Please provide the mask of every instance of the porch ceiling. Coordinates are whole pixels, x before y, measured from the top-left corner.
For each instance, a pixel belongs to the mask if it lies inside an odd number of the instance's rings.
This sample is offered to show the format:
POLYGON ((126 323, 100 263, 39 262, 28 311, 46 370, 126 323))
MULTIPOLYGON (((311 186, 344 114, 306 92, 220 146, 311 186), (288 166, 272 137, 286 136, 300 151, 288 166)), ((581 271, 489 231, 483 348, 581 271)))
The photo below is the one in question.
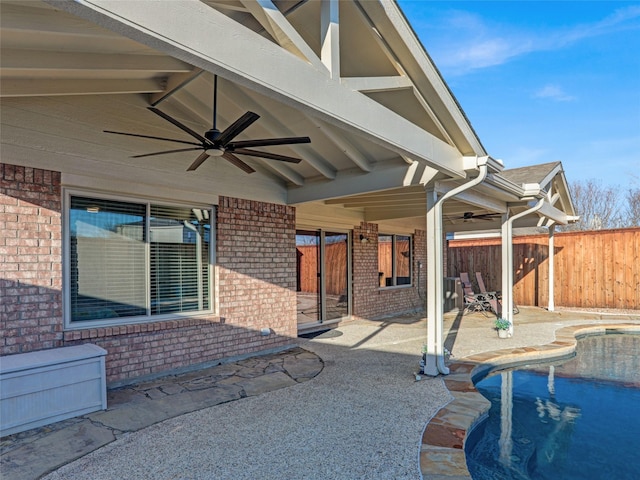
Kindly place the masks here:
MULTIPOLYGON (((209 198, 212 193, 295 205, 340 207, 354 218, 377 222, 424 220, 426 184, 445 191, 466 181, 465 158, 487 155, 469 123, 394 1, 218 0, 185 0, 174 2, 90 0, 82 3, 53 0, 0 0, 0 137, 4 162, 62 171, 66 178, 98 178, 110 189, 124 182, 189 192, 197 198, 209 198), (217 125, 222 130, 249 110, 261 117, 236 139, 309 136, 311 144, 265 147, 260 150, 300 158, 299 165, 244 156, 239 157, 257 171, 250 176, 221 158, 210 157, 196 172, 185 171, 200 152, 186 152, 142 158, 130 157, 185 146, 150 139, 106 134, 103 129, 188 140, 193 138, 146 109, 153 105, 202 135, 213 125, 213 74, 219 75, 217 125)), ((512 214, 527 207, 521 198, 526 186, 519 182, 533 173, 545 176, 541 188, 554 191, 545 214, 574 213, 561 169, 550 163, 531 172, 517 170, 501 179, 498 167, 482 185, 444 204, 444 219, 447 230, 475 230, 495 227, 508 204, 512 214)))
MULTIPOLYGON (((72 175, 102 176, 173 187, 294 203, 304 200, 306 190, 312 190, 317 199, 407 186, 406 176, 417 169, 429 172, 429 178, 464 178, 463 155, 484 155, 481 144, 394 2, 330 2, 324 11, 321 2, 282 0, 214 0, 153 3, 148 1, 120 2, 97 0, 80 4, 53 0, 0 0, 0 54, 1 136, 4 161, 59 170, 72 175), (105 134, 103 129, 190 140, 187 135, 146 109, 152 104, 201 134, 212 127, 213 73, 219 74, 218 125, 222 130, 249 109, 262 117, 236 139, 309 136, 312 144, 263 148, 268 151, 303 159, 299 165, 241 156, 258 173, 249 176, 221 158, 210 158, 195 172, 185 172, 198 153, 189 152, 135 159, 130 156, 181 147, 161 141, 105 134)), ((420 185, 425 176, 414 176, 409 185, 420 185)))

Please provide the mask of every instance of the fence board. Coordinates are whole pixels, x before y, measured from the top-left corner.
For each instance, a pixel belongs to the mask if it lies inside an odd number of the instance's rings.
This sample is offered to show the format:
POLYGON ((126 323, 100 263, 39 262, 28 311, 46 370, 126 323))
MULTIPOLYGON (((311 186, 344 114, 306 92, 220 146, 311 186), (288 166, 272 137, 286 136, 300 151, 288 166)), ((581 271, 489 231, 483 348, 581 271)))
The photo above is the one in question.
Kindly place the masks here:
MULTIPOLYGON (((555 238, 555 304, 559 306, 578 307, 640 309, 640 228, 556 233, 555 238)), ((544 306, 548 305, 548 237, 544 235, 514 237, 514 299, 517 304, 544 306)), ((448 276, 458 276, 460 272, 469 272, 473 280, 475 271, 482 272, 487 288, 493 290, 501 290, 501 250, 500 239, 449 240, 448 263, 448 276)))

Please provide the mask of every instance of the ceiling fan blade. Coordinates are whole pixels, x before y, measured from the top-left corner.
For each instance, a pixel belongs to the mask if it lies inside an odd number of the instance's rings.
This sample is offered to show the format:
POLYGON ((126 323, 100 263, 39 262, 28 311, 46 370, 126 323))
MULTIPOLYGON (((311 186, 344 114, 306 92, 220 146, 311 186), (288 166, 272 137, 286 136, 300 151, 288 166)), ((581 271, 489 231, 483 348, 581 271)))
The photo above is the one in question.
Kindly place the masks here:
POLYGON ((241 169, 247 173, 254 173, 255 171, 253 168, 246 164, 229 152, 226 152, 221 156, 225 159, 234 165, 241 169))
POLYGON ((234 123, 225 129, 216 140, 216 144, 226 147, 229 142, 247 128, 253 123, 261 117, 258 114, 248 111, 234 122, 234 123))
POLYGON ((140 158, 159 155, 184 152, 198 150, 202 150, 202 147, 194 147, 192 148, 187 148, 172 150, 157 152, 145 154, 131 156, 130 158, 140 158))
POLYGON ((180 143, 184 144, 193 145, 201 145, 197 143, 181 140, 147 135, 130 133, 124 132, 105 130, 103 130, 104 133, 108 133, 113 134, 128 136, 143 138, 180 143))
POLYGON ((205 151, 200 154, 197 158, 187 169, 187 171, 193 171, 197 169, 205 160, 209 158, 209 156, 205 151))
POLYGON ((253 150, 247 149, 234 149, 233 153, 263 158, 293 163, 300 163, 301 159, 272 153, 253 150))
POLYGON ((255 147, 270 146, 281 145, 298 144, 311 143, 310 137, 287 137, 283 138, 261 139, 232 142, 228 143, 227 148, 238 148, 255 147))
POLYGON ((163 112, 156 108, 152 107, 146 107, 151 111, 157 115, 168 121, 190 135, 198 140, 204 144, 210 145, 210 143, 207 139, 187 126, 163 112))

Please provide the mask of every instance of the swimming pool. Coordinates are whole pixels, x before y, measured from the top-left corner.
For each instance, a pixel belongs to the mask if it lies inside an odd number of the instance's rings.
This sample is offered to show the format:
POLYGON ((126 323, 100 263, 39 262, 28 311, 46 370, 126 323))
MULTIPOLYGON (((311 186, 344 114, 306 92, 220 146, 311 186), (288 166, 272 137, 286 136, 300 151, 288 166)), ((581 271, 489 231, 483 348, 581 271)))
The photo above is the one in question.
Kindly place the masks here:
POLYGON ((578 342, 575 357, 562 363, 550 363, 526 366, 494 373, 477 383, 475 388, 492 402, 487 419, 478 424, 469 435, 465 444, 467 466, 474 480, 615 479, 640 479, 640 457, 637 452, 640 442, 640 357, 640 335, 612 334, 586 337, 578 342))

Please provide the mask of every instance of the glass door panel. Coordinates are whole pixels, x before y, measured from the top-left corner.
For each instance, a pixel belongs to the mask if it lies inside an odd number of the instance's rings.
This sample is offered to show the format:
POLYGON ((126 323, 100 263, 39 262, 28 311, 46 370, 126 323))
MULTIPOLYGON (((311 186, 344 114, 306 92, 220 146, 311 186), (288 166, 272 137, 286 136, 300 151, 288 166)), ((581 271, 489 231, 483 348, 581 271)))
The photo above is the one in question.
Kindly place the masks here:
POLYGON ((319 231, 301 231, 296 231, 297 269, 297 315, 299 328, 312 327, 327 321, 343 318, 349 315, 349 235, 345 233, 339 233, 319 231))
POLYGON ((330 320, 337 319, 348 316, 349 309, 348 274, 348 256, 349 252, 348 245, 348 234, 344 233, 325 232, 324 235, 324 273, 324 299, 325 311, 324 320, 330 320))
POLYGON ((296 238, 297 272, 297 310, 298 324, 313 323, 319 322, 321 318, 320 277, 320 232, 306 231, 296 231, 296 238))

